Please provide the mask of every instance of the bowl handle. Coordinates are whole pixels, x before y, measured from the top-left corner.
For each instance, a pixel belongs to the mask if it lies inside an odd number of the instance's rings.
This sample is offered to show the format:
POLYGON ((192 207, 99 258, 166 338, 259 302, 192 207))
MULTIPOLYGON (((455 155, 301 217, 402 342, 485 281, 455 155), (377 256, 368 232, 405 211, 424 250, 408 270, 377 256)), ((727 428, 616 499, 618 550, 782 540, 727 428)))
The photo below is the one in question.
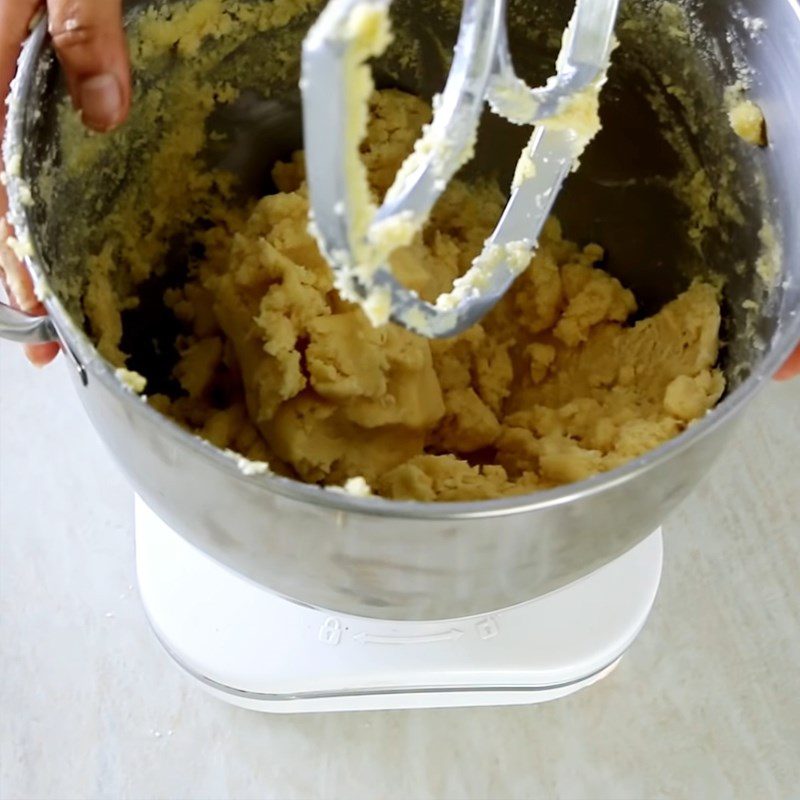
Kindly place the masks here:
POLYGON ((34 316, 12 308, 5 304, 0 302, 0 338, 27 344, 39 344, 58 341, 57 332, 48 316, 34 316))

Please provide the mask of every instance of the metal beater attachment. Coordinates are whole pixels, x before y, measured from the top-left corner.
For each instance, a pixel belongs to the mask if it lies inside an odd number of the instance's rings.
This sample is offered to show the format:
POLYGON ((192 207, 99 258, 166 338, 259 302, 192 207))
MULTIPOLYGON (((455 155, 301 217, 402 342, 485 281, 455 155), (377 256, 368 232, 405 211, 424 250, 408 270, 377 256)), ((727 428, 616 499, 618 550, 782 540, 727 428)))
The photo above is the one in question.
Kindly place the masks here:
POLYGON ((380 208, 373 205, 358 148, 367 130, 368 100, 374 86, 367 60, 381 55, 391 40, 388 12, 391 0, 331 0, 308 34, 303 46, 302 89, 306 162, 314 235, 334 271, 336 288, 344 298, 359 303, 376 326, 390 320, 420 334, 433 338, 453 336, 477 322, 493 307, 527 265, 562 184, 598 128, 597 103, 613 47, 613 32, 619 0, 578 0, 556 64, 556 73, 543 87, 530 89, 515 73, 508 47, 504 0, 465 0, 452 66, 443 92, 434 99, 434 116, 398 173, 380 208), (479 121, 487 99, 493 111, 517 124, 537 126, 519 161, 509 201, 492 235, 465 275, 455 281, 452 291, 429 303, 397 282, 387 261, 394 250, 411 242, 454 174, 472 157, 479 121))

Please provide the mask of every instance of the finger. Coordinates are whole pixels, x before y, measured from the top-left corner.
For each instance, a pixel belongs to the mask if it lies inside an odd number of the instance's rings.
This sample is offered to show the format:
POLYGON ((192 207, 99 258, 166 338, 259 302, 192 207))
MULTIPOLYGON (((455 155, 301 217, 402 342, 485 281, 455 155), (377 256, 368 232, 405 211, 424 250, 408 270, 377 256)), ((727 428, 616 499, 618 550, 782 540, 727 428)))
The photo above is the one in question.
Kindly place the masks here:
MULTIPOLYGON (((36 297, 30 276, 6 242, 11 233, 4 219, 0 217, 0 279, 12 305, 28 313, 41 313, 42 309, 40 304, 36 297)), ((2 207, 4 203, 4 192, 0 200, 0 211, 4 210, 2 207)))
MULTIPOLYGON (((17 259, 6 243, 6 238, 10 233, 4 220, 0 216, 0 282, 5 290, 10 302, 13 306, 32 314, 41 315, 46 313, 46 309, 36 297, 30 276, 25 268, 17 259)), ((44 366, 55 358, 61 348, 57 342, 43 344, 27 345, 25 349, 28 358, 35 366, 44 366)), ((0 212, 5 199, 5 193, 0 191, 0 212)))
POLYGON ((775 377, 778 380, 788 380, 797 376, 800 375, 800 345, 792 354, 776 374, 775 377))
POLYGON ((56 342, 51 343, 30 345, 25 345, 25 352, 28 359, 34 366, 41 367, 45 366, 54 360, 60 350, 60 345, 56 342))
POLYGON ((48 0, 49 28, 55 48, 65 72, 73 103, 81 112, 83 120, 88 127, 98 131, 108 131, 122 123, 127 116, 130 105, 130 66, 122 19, 122 0, 48 0))
POLYGON ((6 106, 4 101, 8 91, 10 83, 16 71, 16 65, 21 45, 28 32, 29 24, 40 4, 40 0, 0 0, 0 138, 4 132, 6 115, 6 106))

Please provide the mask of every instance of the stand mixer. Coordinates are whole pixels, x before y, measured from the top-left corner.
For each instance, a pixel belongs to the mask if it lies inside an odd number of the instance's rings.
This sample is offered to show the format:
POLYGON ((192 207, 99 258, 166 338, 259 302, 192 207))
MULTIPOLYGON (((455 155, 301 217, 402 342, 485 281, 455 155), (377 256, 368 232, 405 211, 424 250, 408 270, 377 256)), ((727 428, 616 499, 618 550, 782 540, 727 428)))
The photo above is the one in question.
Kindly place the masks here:
MULTIPOLYGON (((26 341, 59 339, 74 368, 74 384, 87 413, 136 490, 137 567, 142 598, 156 634, 174 658, 206 689, 231 703, 275 712, 540 702, 565 695, 607 676, 642 627, 656 595, 662 560, 661 526, 671 510, 698 485, 734 430, 733 422, 800 339, 800 225, 787 211, 800 203, 800 161, 795 122, 800 116, 800 8, 794 0, 746 3, 736 11, 727 0, 700 0, 686 4, 710 45, 702 63, 688 40, 668 41, 659 63, 653 63, 657 35, 647 27, 616 29, 621 42, 604 96, 610 104, 603 131, 564 187, 556 212, 577 240, 603 241, 611 255, 606 266, 652 308, 673 297, 692 278, 680 270, 692 248, 674 193, 658 189, 655 178, 673 179, 678 157, 675 140, 711 175, 724 162, 738 165, 733 180, 748 214, 731 236, 701 243, 714 269, 725 275, 728 394, 718 407, 674 440, 622 467, 579 483, 531 494, 479 502, 420 503, 351 496, 259 471, 177 426, 124 386, 87 334, 71 293, 85 278, 85 235, 70 238, 69 224, 81 207, 105 208, 109 187, 88 173, 76 187, 59 172, 45 188, 37 185, 44 162, 59 163, 65 147, 58 134, 63 91, 43 20, 25 45, 10 103, 5 145, 11 217, 50 316, 36 320, 0 306, 0 333, 26 341), (767 113, 771 147, 761 153, 741 148, 727 128, 720 89, 732 81, 741 62, 754 71, 753 96, 767 113), (775 283, 765 288, 753 267, 760 252, 759 222, 773 219, 784 254, 775 283), (696 112, 690 123, 668 103, 685 87, 696 112), (655 85, 673 116, 659 117, 642 96, 655 85), (748 14, 765 16, 758 40, 744 22, 748 14), (755 295, 763 299, 754 311, 742 304, 755 295), (655 251, 658 269, 640 268, 655 251)), ((362 260, 351 212, 357 209, 341 167, 351 149, 326 151, 324 140, 310 164, 317 231, 341 273, 340 287, 364 300, 383 279, 381 258, 362 260), (341 175, 325 193, 326 170, 341 175)), ((487 99, 507 117, 508 84, 491 77, 510 76, 498 4, 473 2, 466 7, 493 20, 492 34, 481 45, 483 76, 470 95, 469 116, 487 99)), ((525 33, 545 18, 560 30, 574 8, 567 0, 557 3, 511 2, 514 23, 507 32, 517 71, 532 85, 543 75, 525 33)), ((511 276, 510 262, 499 259, 489 282, 468 289, 451 308, 415 309, 450 331, 485 312, 511 276)), ((500 176, 510 184, 518 154, 529 132, 494 115, 485 118, 474 164, 507 162, 500 176)), ((421 224, 438 185, 434 159, 432 184, 422 162, 402 180, 384 213, 411 209, 413 226, 421 224), (393 206, 394 199, 413 197, 418 185, 425 203, 393 206)), ((444 4, 431 3, 423 19, 412 4, 395 0, 396 27, 413 32, 430 22, 437 41, 457 38, 444 4)), ((536 228, 551 206, 526 195, 521 182, 506 218, 519 213, 529 226, 521 239, 516 227, 505 243, 535 244, 536 228)), ((415 301, 388 281, 389 293, 370 307, 414 328, 415 301)), ((296 63, 267 99, 273 109, 299 108, 300 49, 296 63)), ((429 98, 446 82, 436 67, 396 83, 429 98)), ((595 55, 606 54, 615 4, 581 0, 578 12, 605 9, 595 55)), ((538 165, 540 179, 556 189, 574 162, 573 148, 568 158, 538 165)), ((293 21, 300 42, 318 15, 310 13, 293 21)), ((599 56, 585 75, 569 72, 583 86, 598 79, 599 56)), ((131 18, 150 4, 127 2, 131 18)), ((381 220, 367 214, 364 236, 381 220)), ((240 96, 257 89, 243 77, 240 96)), ((535 153, 549 131, 534 133, 535 153)), ((137 153, 109 153, 131 163, 137 153)), ((314 82, 304 85, 306 102, 313 96, 314 82)))
MULTIPOLYGON (((390 39, 386 1, 334 0, 323 11, 304 41, 301 83, 306 161, 314 233, 336 276, 336 286, 343 298, 359 303, 377 325, 390 319, 423 335, 452 336, 469 327, 491 309, 528 260, 567 174, 576 164, 591 135, 567 124, 548 130, 546 118, 565 111, 583 91, 596 95, 606 78, 617 0, 579 0, 557 62, 558 72, 542 89, 529 89, 514 72, 508 47, 504 3, 493 0, 466 0, 453 61, 443 93, 434 99, 435 114, 378 210, 372 207, 357 148, 366 131, 366 104, 374 86, 364 59, 380 55, 390 39), (472 155, 480 116, 487 98, 497 112, 519 124, 539 127, 520 159, 510 201, 483 253, 451 292, 432 305, 396 281, 386 261, 393 250, 408 243, 421 228, 447 183, 472 155)), ((660 531, 611 564, 576 583, 528 603, 482 615, 434 622, 383 622, 300 605, 244 583, 179 538, 139 499, 136 511, 138 575, 142 599, 157 636, 178 664, 216 696, 245 707, 278 712, 529 703, 557 698, 586 687, 608 674, 641 628, 653 602, 660 575, 662 546, 660 531)), ((260 116, 274 124, 275 114, 266 109, 260 116)))

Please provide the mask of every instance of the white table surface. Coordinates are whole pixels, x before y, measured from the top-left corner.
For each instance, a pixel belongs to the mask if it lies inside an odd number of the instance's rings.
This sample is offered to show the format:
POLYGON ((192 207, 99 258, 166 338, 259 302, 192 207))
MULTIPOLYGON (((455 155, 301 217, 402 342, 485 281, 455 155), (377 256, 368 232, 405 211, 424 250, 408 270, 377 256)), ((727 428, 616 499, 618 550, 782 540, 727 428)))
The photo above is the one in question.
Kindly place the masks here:
POLYGON ((649 624, 615 673, 596 687, 545 706, 273 717, 231 708, 205 695, 176 669, 149 632, 134 586, 131 491, 86 419, 68 380, 65 360, 41 373, 26 364, 16 346, 1 344, 0 361, 0 798, 17 798, 237 798, 672 798, 787 798, 800 796, 800 382, 767 388, 752 407, 726 456, 667 524, 664 581, 649 624))

